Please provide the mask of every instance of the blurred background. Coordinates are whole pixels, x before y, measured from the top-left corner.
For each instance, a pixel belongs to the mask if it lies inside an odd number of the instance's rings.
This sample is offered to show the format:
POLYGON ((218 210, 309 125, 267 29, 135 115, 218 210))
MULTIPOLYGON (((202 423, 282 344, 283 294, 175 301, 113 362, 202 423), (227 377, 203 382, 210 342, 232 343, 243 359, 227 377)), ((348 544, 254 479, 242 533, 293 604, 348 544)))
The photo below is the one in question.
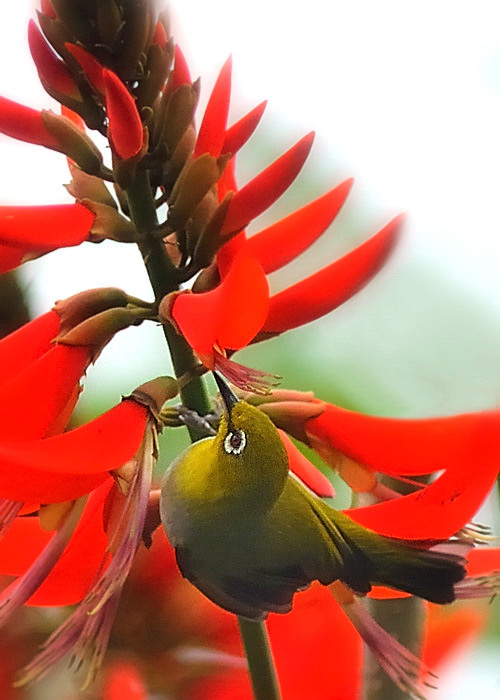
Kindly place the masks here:
MULTIPOLYGON (((313 390, 321 397, 349 408, 376 414, 407 416, 442 415, 498 406, 500 394, 500 239, 500 34, 497 2, 484 0, 473 5, 463 1, 355 0, 344 3, 266 1, 239 4, 228 0, 182 0, 170 4, 173 34, 187 57, 193 78, 202 77, 201 113, 218 71, 230 52, 233 57, 233 122, 265 98, 269 103, 259 129, 238 158, 238 179, 242 185, 312 128, 317 132, 312 154, 291 191, 254 224, 255 231, 354 175, 356 183, 334 226, 303 257, 272 277, 275 291, 308 274, 363 241, 400 212, 408 213, 404 240, 384 271, 352 300, 322 320, 239 354, 239 361, 283 376, 283 386, 313 390)), ((137 296, 152 298, 139 254, 132 246, 106 243, 59 251, 24 266, 20 279, 31 315, 47 310, 55 300, 92 286, 118 286, 137 296)), ((146 379, 169 371, 160 329, 151 325, 121 332, 89 372, 79 409, 81 420, 92 417, 146 379)), ((64 157, 1 136, 0 204, 70 202, 62 184, 70 181, 64 157)), ((0 94, 36 108, 57 108, 41 87, 27 47, 26 26, 37 5, 31 0, 17 0, 0 25, 0 94)), ((500 676, 495 659, 500 640, 498 603, 492 605, 489 623, 475 649, 442 675, 439 691, 430 693, 430 698, 467 698, 474 692, 491 699, 500 695, 500 676)), ((479 518, 499 533, 496 493, 479 518)), ((179 439, 168 437, 162 459, 164 466, 179 448, 179 439)))

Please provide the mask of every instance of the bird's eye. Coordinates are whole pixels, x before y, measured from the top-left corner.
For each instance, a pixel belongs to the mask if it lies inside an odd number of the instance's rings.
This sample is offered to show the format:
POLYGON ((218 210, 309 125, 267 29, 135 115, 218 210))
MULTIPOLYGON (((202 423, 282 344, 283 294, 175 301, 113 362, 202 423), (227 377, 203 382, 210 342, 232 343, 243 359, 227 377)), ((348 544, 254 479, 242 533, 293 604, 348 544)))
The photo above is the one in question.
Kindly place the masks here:
POLYGON ((227 434, 224 440, 224 449, 227 454, 231 454, 236 456, 240 455, 244 451, 246 444, 246 436, 243 430, 234 430, 227 434))

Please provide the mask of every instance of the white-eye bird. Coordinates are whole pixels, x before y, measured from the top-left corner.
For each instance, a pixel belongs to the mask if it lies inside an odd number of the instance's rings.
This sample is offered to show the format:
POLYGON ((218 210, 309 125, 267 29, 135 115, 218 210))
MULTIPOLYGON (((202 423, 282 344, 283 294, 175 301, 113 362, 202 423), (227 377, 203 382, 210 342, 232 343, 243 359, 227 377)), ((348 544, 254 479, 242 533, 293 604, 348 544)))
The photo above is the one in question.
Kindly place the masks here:
POLYGON ((358 594, 367 594, 373 584, 386 585, 437 603, 447 603, 455 600, 454 585, 465 576, 464 559, 458 555, 419 549, 379 535, 361 526, 314 495, 289 473, 287 455, 275 426, 262 411, 238 399, 220 376, 214 375, 226 407, 217 434, 194 443, 171 464, 164 476, 161 492, 161 519, 168 538, 175 549, 178 566, 185 577, 210 599, 226 610, 250 619, 264 619, 269 612, 285 613, 291 610, 293 595, 316 579, 325 585, 339 579, 358 594))

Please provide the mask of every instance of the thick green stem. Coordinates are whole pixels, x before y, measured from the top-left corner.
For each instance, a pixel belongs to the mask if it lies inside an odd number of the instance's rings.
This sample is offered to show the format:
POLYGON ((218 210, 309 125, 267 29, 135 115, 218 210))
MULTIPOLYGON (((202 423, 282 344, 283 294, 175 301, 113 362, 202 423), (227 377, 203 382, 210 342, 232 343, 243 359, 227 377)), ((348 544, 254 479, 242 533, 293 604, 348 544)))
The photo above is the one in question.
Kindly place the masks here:
MULTIPOLYGON (((134 222, 141 238, 138 243, 155 296, 155 300, 159 303, 164 296, 178 289, 175 270, 166 252, 163 242, 152 234, 158 223, 154 199, 147 173, 143 172, 138 174, 127 190, 131 218, 134 222)), ((280 700, 280 693, 265 624, 239 618, 239 626, 247 659, 255 700, 280 700)), ((192 371, 193 379, 181 389, 181 397, 184 405, 203 416, 210 411, 210 403, 203 380, 194 374, 198 363, 190 347, 169 323, 163 326, 176 378, 192 371)), ((201 436, 194 428, 190 430, 191 441, 198 440, 201 436)))
MULTIPOLYGON (((127 193, 131 216, 138 230, 140 237, 138 245, 155 295, 155 300, 159 303, 165 295, 178 289, 174 268, 166 252, 163 242, 151 234, 158 223, 155 203, 147 172, 138 174, 127 190, 127 193)), ((171 325, 165 324, 163 328, 169 349, 176 378, 188 372, 193 372, 198 364, 190 347, 171 325)), ((195 375, 193 380, 181 389, 181 398, 184 405, 202 415, 210 412, 210 403, 203 382, 195 375)), ((196 440, 202 436, 194 429, 190 429, 191 440, 196 440)))
POLYGON ((281 696, 268 636, 267 629, 265 623, 253 621, 239 617, 238 622, 247 660, 252 687, 255 700, 280 700, 281 696))

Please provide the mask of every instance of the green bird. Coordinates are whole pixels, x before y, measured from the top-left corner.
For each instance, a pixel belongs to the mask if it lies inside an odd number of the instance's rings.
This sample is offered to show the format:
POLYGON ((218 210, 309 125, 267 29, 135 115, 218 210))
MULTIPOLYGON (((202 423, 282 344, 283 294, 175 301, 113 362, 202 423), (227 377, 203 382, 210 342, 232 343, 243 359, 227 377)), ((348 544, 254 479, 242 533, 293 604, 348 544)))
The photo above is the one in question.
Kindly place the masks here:
POLYGON ((458 555, 419 549, 380 535, 361 526, 314 495, 290 474, 287 455, 275 426, 263 412, 236 397, 221 377, 214 375, 225 405, 217 435, 195 442, 171 464, 164 476, 161 492, 161 519, 168 538, 175 549, 177 562, 183 576, 220 607, 246 618, 262 621, 269 612, 285 613, 291 610, 294 594, 316 580, 326 585, 339 580, 359 595, 368 594, 373 584, 385 585, 437 603, 449 603, 455 599, 454 585, 465 577, 464 559, 458 555))

